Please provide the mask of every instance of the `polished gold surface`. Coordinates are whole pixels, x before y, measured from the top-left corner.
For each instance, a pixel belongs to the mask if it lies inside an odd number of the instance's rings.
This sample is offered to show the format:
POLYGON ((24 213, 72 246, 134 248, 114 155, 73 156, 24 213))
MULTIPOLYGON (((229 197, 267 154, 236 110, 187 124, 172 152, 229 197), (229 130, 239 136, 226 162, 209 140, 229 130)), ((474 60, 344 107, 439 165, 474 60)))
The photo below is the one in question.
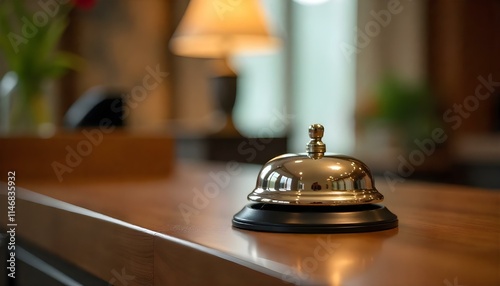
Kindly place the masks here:
POLYGON ((374 185, 373 179, 369 169, 364 163, 352 157, 330 153, 326 153, 326 146, 321 140, 325 128, 319 124, 314 124, 309 127, 310 142, 306 146, 307 153, 293 154, 286 154, 272 159, 263 166, 257 178, 256 188, 247 196, 250 201, 277 204, 318 205, 352 205, 382 202, 384 196, 378 192, 374 185))

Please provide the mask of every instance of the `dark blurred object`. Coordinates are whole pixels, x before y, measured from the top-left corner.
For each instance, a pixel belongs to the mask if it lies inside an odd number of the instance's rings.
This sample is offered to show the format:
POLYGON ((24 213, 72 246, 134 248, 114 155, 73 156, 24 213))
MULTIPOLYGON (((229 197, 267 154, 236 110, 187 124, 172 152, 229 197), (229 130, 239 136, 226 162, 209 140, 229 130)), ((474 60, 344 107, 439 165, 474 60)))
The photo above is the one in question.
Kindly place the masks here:
POLYGON ((478 187, 496 189, 500 189, 500 177, 497 175, 500 174, 500 135, 496 134, 482 135, 476 134, 472 134, 467 136, 462 136, 459 141, 455 144, 455 154, 454 159, 457 164, 457 168, 460 175, 458 183, 478 187))
POLYGON ((74 129, 84 127, 98 127, 103 124, 103 119, 106 119, 106 126, 124 126, 124 114, 123 109, 124 100, 122 95, 124 92, 117 90, 100 87, 90 89, 86 92, 70 107, 65 116, 63 122, 65 128, 74 129))
MULTIPOLYGON (((19 238, 16 238, 16 272, 15 279, 11 279, 6 275, 2 278, 6 284, 0 283, 0 285, 16 286, 17 285, 42 285, 46 286, 73 285, 110 285, 110 284, 62 259, 43 250, 19 238)), ((0 245, 3 250, 7 250, 7 236, 0 235, 0 245)), ((7 264, 4 262, 7 260, 6 251, 2 251, 0 257, 2 263, 2 267, 7 264)), ((2 229, 2 233, 6 233, 6 230, 2 229)))
POLYGON ((484 188, 500 190, 500 178, 497 176, 500 172, 500 164, 497 162, 465 162, 458 165, 457 169, 458 168, 463 176, 456 182, 460 184, 484 188))
POLYGON ((500 133, 500 92, 497 92, 497 93, 493 95, 493 97, 495 100, 495 105, 493 115, 494 113, 493 124, 493 132, 497 132, 500 133))
POLYGON ((226 122, 224 128, 217 133, 213 135, 227 135, 235 137, 242 137, 235 127, 232 115, 234 107, 236 102, 237 94, 237 77, 233 72, 232 76, 231 74, 220 76, 215 76, 210 78, 210 83, 215 99, 226 118, 226 122))
POLYGON ((272 158, 287 152, 287 138, 247 138, 243 137, 239 138, 218 137, 212 136, 200 138, 178 136, 176 142, 176 154, 178 158, 193 160, 203 160, 223 162, 234 161, 242 163, 260 164, 264 164, 272 158))

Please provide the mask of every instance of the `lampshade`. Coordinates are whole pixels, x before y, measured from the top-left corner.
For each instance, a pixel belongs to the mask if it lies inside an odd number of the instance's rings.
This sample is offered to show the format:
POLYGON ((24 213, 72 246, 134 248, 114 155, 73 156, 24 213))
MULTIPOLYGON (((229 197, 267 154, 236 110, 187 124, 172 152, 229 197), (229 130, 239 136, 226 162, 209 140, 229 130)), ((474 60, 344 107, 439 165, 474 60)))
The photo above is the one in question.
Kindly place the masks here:
POLYGON ((215 0, 191 0, 185 14, 171 40, 170 45, 172 52, 178 55, 190 57, 211 58, 223 58, 231 54, 244 52, 261 53, 270 51, 279 45, 279 39, 271 35, 268 29, 263 10, 258 0, 229 0, 225 1, 215 0))

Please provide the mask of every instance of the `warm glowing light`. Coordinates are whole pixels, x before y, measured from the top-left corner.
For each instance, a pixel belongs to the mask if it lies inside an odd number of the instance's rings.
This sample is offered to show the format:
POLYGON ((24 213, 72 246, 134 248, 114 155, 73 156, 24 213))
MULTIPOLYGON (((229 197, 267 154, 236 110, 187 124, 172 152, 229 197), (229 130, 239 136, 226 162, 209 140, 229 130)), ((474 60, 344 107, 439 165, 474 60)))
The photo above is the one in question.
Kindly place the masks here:
POLYGON ((214 1, 200 0, 192 0, 189 5, 170 42, 170 47, 174 54, 190 57, 211 58, 223 58, 230 54, 243 52, 262 53, 267 53, 276 49, 280 44, 279 39, 270 33, 268 27, 264 12, 258 0, 232 1, 228 1, 227 9, 214 8, 214 1))

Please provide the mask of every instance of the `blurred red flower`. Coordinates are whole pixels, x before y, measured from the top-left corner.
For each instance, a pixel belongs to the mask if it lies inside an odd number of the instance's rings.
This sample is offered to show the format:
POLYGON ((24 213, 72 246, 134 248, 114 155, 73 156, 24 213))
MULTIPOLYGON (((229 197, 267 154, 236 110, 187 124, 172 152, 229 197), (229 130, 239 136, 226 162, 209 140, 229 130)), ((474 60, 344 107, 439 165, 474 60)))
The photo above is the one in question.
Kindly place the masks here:
POLYGON ((87 10, 92 8, 95 4, 96 0, 73 0, 73 3, 78 7, 87 10))

